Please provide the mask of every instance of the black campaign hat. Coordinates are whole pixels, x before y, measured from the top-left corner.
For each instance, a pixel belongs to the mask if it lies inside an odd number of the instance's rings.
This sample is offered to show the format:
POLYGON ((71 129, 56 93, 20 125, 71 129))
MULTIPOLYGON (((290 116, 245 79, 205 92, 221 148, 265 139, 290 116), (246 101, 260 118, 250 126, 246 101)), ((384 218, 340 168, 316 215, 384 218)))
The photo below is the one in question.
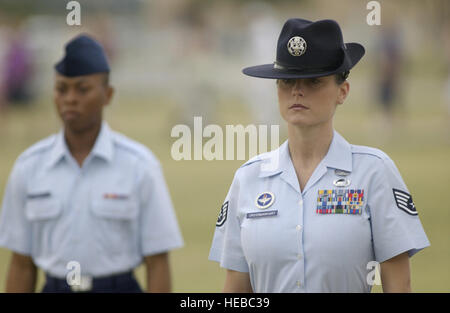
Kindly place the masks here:
POLYGON ((87 35, 83 34, 83 35, 78 36, 66 44, 65 49, 65 55, 62 60, 58 62, 55 66, 57 72, 64 76, 72 77, 97 73, 108 72, 110 71, 106 55, 101 45, 95 40, 87 35))
POLYGON ((249 76, 274 79, 307 78, 326 76, 344 72, 349 70, 361 59, 365 52, 364 48, 361 44, 355 43, 344 43, 341 30, 337 22, 333 20, 322 20, 314 22, 297 18, 295 19, 290 19, 284 24, 278 40, 276 61, 271 64, 267 64, 249 67, 243 69, 243 73, 249 76))

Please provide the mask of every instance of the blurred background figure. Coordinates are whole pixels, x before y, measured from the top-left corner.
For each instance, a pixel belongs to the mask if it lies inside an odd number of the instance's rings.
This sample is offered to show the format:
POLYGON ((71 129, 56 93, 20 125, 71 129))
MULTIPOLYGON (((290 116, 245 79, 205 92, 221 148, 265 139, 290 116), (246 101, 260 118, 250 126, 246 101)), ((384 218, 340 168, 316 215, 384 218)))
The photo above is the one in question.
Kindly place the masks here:
POLYGON ((380 27, 380 31, 378 47, 379 51, 378 52, 378 98, 381 111, 382 109, 384 127, 390 129, 393 122, 392 118, 396 108, 399 104, 401 100, 401 76, 404 63, 403 46, 403 40, 400 25, 393 22, 389 22, 384 24, 380 27))
POLYGON ((95 33, 98 37, 100 42, 104 48, 104 50, 108 58, 109 63, 114 66, 114 62, 117 56, 117 37, 115 32, 114 25, 113 21, 111 21, 111 16, 108 14, 100 13, 95 19, 92 24, 90 28, 90 32, 95 33))
POLYGON ((34 71, 33 65, 34 59, 33 54, 28 44, 28 37, 26 32, 21 28, 17 26, 12 28, 8 31, 6 49, 3 62, 3 70, 1 73, 1 89, 3 106, 14 105, 28 104, 32 102, 34 97, 32 85, 34 71))
POLYGON ((215 66, 214 61, 215 51, 217 43, 217 39, 212 32, 211 26, 208 22, 208 18, 205 11, 201 9, 204 5, 199 1, 191 3, 193 5, 187 5, 185 10, 179 13, 179 30, 174 33, 175 37, 176 48, 173 52, 173 63, 174 67, 166 68, 167 72, 172 71, 178 74, 179 84, 172 85, 175 91, 173 95, 178 105, 178 122, 192 126, 194 121, 194 116, 202 116, 204 123, 213 123, 214 121, 217 104, 218 94, 215 82, 217 76, 213 74, 215 66))
POLYGON ((449 117, 450 117, 450 21, 446 20, 444 23, 442 29, 442 37, 444 56, 445 60, 444 61, 445 72, 444 95, 444 100, 449 117))
MULTIPOLYGON (((273 62, 276 57, 276 45, 279 34, 280 22, 270 3, 266 2, 262 2, 252 1, 244 7, 243 13, 248 17, 248 26, 246 34, 246 39, 247 49, 244 50, 245 54, 246 64, 260 64, 273 62)), ((246 86, 245 101, 249 107, 252 116, 252 120, 257 124, 263 124, 268 125, 275 124, 280 125, 278 107, 273 103, 277 103, 276 92, 275 94, 276 86, 272 80, 257 81, 246 78, 246 86)))

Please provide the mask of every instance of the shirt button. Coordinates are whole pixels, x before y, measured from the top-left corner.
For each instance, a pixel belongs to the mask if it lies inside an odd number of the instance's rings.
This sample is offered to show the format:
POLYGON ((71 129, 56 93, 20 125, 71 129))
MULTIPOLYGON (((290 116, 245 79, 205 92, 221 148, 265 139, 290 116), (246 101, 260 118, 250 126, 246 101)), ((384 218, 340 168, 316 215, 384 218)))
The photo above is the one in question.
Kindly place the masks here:
POLYGON ((302 259, 302 255, 300 254, 298 254, 297 257, 299 260, 302 259))
POLYGON ((299 205, 301 208, 303 204, 303 200, 301 198, 299 201, 299 205))
POLYGON ((301 282, 299 281, 296 282, 297 287, 301 287, 301 282))
POLYGON ((297 231, 300 231, 301 229, 301 225, 297 225, 296 228, 297 231))

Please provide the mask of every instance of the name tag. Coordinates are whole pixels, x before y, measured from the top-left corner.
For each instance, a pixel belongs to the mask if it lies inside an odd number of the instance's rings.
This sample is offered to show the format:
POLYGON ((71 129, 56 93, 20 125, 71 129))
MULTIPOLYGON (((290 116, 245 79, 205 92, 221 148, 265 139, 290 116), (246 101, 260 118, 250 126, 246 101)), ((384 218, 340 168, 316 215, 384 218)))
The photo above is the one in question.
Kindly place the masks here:
POLYGON ((319 214, 361 214, 364 201, 364 189, 334 189, 330 190, 319 190, 318 193, 316 213, 319 214))
POLYGON ((42 193, 28 194, 27 197, 29 199, 33 199, 46 198, 51 196, 51 193, 49 192, 40 192, 42 193))
POLYGON ((247 213, 246 217, 249 218, 259 218, 263 217, 276 216, 278 212, 278 210, 272 210, 268 211, 256 212, 247 213))

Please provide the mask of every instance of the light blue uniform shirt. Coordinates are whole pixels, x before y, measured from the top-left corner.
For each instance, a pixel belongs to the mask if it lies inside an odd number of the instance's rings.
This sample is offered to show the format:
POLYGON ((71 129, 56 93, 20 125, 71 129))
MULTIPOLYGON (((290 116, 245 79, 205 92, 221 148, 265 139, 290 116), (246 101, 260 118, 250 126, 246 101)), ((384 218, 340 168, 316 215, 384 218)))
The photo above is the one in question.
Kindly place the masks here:
POLYGON ((249 273, 251 284, 254 292, 370 292, 373 279, 373 265, 368 267, 369 262, 376 261, 380 263, 406 251, 412 256, 429 244, 408 190, 392 160, 380 150, 362 146, 351 145, 335 131, 327 154, 314 171, 303 190, 299 186, 298 179, 290 157, 287 141, 276 150, 253 158, 238 169, 218 219, 209 258, 227 269, 249 273), (329 198, 320 195, 329 192, 329 198))
POLYGON ((15 164, 5 191, 0 222, 0 245, 18 253, 31 256, 36 265, 52 276, 63 278, 68 274, 67 264, 72 261, 79 262, 82 275, 101 277, 131 270, 140 264, 144 256, 165 252, 182 246, 183 242, 159 161, 155 157, 146 147, 116 132, 111 131, 104 121, 92 151, 85 160, 81 169, 68 150, 62 131, 43 140, 34 145, 21 154, 15 164))

